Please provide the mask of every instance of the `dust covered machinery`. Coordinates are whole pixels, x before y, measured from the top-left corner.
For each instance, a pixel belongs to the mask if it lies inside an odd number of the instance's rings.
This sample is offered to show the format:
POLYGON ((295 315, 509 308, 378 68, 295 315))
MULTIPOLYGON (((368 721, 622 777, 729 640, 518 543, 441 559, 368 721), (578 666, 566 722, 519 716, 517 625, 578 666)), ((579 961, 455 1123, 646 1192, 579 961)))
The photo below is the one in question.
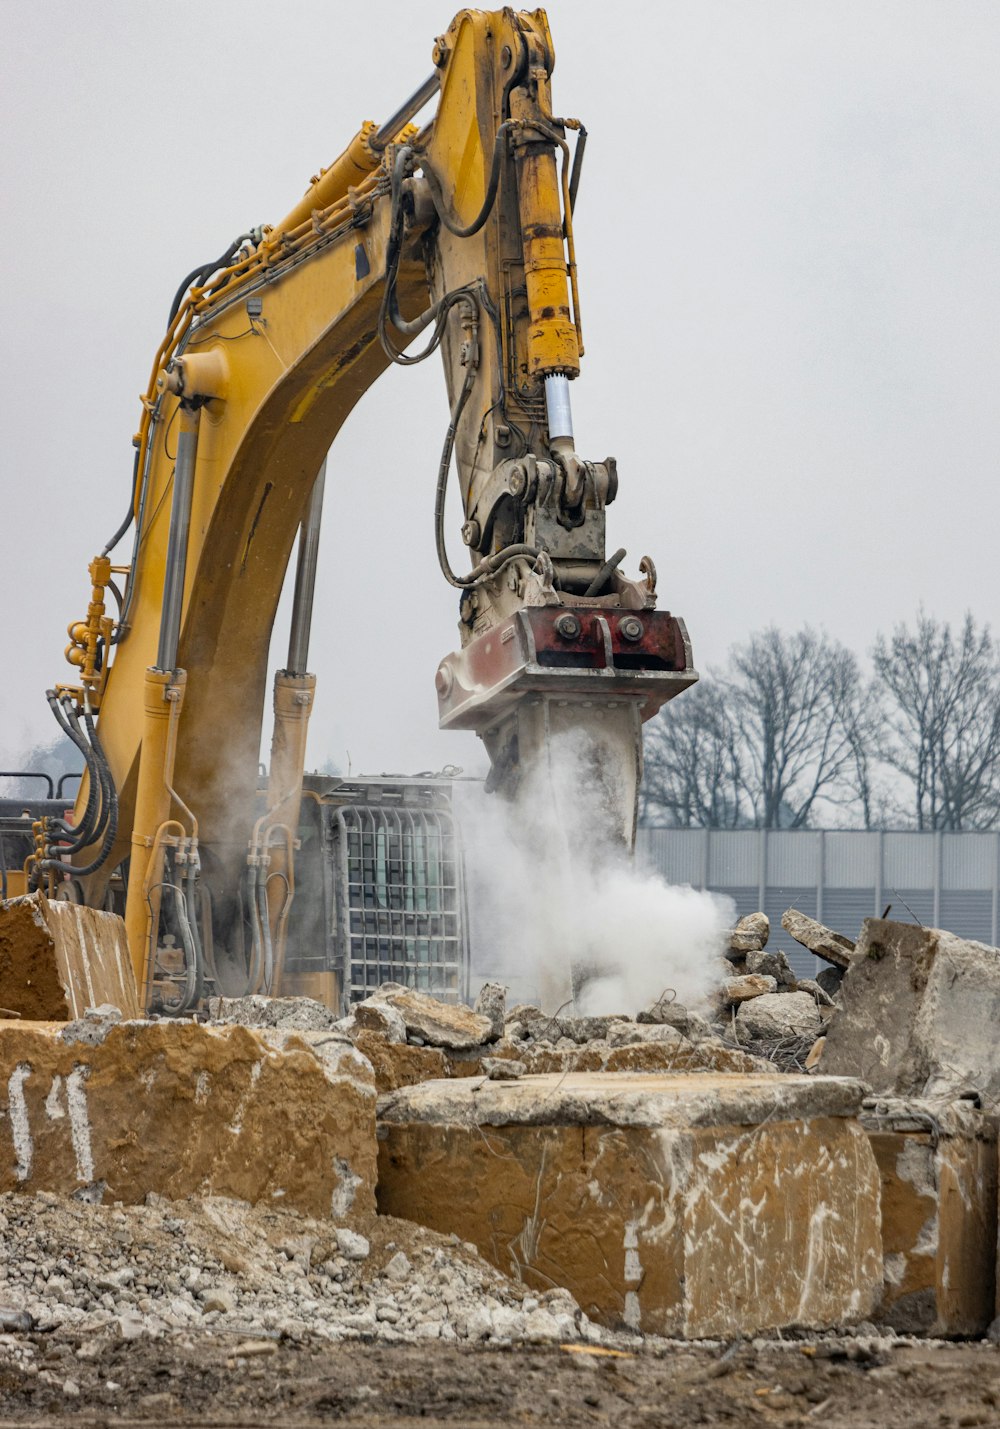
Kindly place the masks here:
POLYGON ((316 690, 308 650, 327 453, 349 411, 391 362, 410 364, 440 350, 452 410, 435 478, 434 533, 442 573, 459 594, 460 649, 442 661, 435 676, 441 726, 476 731, 489 750, 491 788, 514 797, 526 772, 543 765, 554 736, 572 730, 588 750, 579 775, 600 785, 603 834, 632 847, 641 761, 641 723, 696 679, 683 622, 656 607, 656 570, 649 557, 628 577, 621 550, 606 552, 606 510, 618 491, 617 464, 576 453, 569 393, 583 353, 572 222, 587 131, 552 108, 553 44, 544 12, 462 11, 433 47, 433 74, 383 125, 365 124, 280 223, 249 229, 181 282, 150 375, 135 443, 132 496, 123 524, 91 564, 87 615, 71 624, 67 655, 77 680, 48 692, 53 715, 84 758, 87 769, 71 816, 51 809, 33 821, 26 885, 75 902, 120 909, 144 1002, 179 1014, 214 989, 287 991, 292 970, 303 971, 294 931, 309 924, 297 846, 317 814, 302 794, 306 733, 316 690), (288 661, 274 678, 274 728, 267 795, 258 799, 258 759, 272 624, 295 537, 299 537, 288 661), (444 505, 451 466, 456 468, 470 570, 456 575, 446 551, 444 505), (134 527, 132 559, 117 566, 111 552, 134 527), (418 130, 410 121, 435 100, 434 116, 418 130))

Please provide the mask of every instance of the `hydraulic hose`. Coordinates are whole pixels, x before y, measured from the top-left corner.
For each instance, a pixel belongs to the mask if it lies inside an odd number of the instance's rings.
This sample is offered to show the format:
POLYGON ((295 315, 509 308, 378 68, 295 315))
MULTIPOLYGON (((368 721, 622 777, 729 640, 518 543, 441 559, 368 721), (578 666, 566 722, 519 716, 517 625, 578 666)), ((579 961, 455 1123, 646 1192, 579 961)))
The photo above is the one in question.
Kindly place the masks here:
POLYGON ((198 265, 184 278, 176 293, 171 306, 168 322, 168 328, 172 325, 186 293, 196 283, 200 284, 213 273, 228 266, 242 243, 255 237, 252 233, 246 232, 236 238, 221 257, 216 260, 198 265))
POLYGON ((493 208, 499 184, 503 146, 508 133, 517 126, 517 121, 507 119, 499 127, 496 134, 489 177, 482 207, 476 217, 468 225, 461 225, 451 212, 443 193, 440 181, 427 161, 421 157, 420 165, 427 182, 438 217, 453 236, 463 239, 476 235, 485 224, 493 208))
POLYGON ((103 557, 108 555, 125 535, 134 520, 135 512, 135 501, 139 477, 140 455, 140 448, 136 446, 133 464, 132 493, 129 507, 119 527, 115 533, 105 545, 101 553, 103 557))
POLYGON ((262 983, 265 994, 270 994, 274 971, 274 961, 269 919, 269 908, 266 883, 266 879, 259 876, 256 884, 257 912, 263 945, 263 958, 262 983))
POLYGON ((53 821, 54 826, 78 838, 83 837, 86 830, 86 840, 92 840, 96 835, 95 821, 98 815, 101 783, 93 753, 83 736, 73 728, 59 704, 59 698, 54 690, 48 690, 45 695, 53 715, 63 732, 77 748, 84 758, 89 777, 88 801, 80 824, 76 826, 67 825, 64 820, 53 821))
POLYGON ((256 894, 258 878, 258 867, 252 863, 248 868, 247 880, 248 884, 248 902, 250 917, 252 949, 248 975, 246 996, 257 993, 262 978, 264 962, 256 894))
POLYGON ((174 898, 175 913, 185 956, 185 980, 184 989, 177 1003, 168 1008, 171 1015, 180 1016, 195 1004, 198 978, 197 957, 193 935, 188 915, 185 892, 177 883, 170 883, 174 898))

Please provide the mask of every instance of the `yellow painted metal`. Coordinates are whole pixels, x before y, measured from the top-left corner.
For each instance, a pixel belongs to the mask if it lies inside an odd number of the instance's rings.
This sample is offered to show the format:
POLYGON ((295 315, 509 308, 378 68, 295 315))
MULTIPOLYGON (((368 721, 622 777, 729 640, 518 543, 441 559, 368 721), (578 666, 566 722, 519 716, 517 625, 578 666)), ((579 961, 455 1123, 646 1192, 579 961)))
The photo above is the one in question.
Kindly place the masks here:
POLYGON ((311 674, 298 675, 279 670, 275 675, 273 699, 274 719, 268 787, 268 813, 258 824, 252 841, 267 860, 263 877, 267 889, 272 944, 274 951, 274 974, 270 991, 276 995, 280 992, 284 965, 287 918, 294 894, 294 846, 299 820, 309 719, 314 701, 316 678, 311 674))
MULTIPOLYGON (((148 998, 152 933, 158 917, 165 827, 170 823, 177 731, 188 681, 184 670, 160 671, 151 666, 145 670, 142 691, 141 755, 134 811, 126 829, 130 829, 130 859, 125 921, 131 959, 144 1004, 148 998)), ((182 824, 176 824, 182 835, 186 832, 182 824)))
MULTIPOLYGON (((188 836, 190 820, 168 829, 169 820, 188 806, 197 813, 202 864, 213 889, 239 889, 255 818, 256 778, 271 628, 292 546, 317 472, 346 417, 389 363, 376 337, 390 225, 389 169, 394 149, 379 161, 367 125, 258 247, 237 253, 221 284, 193 290, 182 302, 154 358, 139 431, 138 539, 127 588, 128 617, 101 687, 99 734, 119 795, 119 838, 100 872, 83 879, 86 901, 99 905, 113 870, 131 854, 126 924, 137 975, 145 980, 160 853, 169 840, 188 836), (200 423, 176 673, 155 672, 181 401, 200 402, 200 423)), ((418 161, 433 166, 454 216, 468 224, 483 204, 495 152, 503 165, 495 205, 477 233, 466 240, 436 227, 430 265, 417 245, 405 246, 395 283, 399 307, 410 318, 444 290, 470 284, 501 317, 496 341, 483 342, 472 403, 485 417, 464 423, 455 444, 463 501, 505 455, 492 445, 497 391, 506 391, 507 411, 528 430, 538 422, 542 374, 577 371, 579 357, 570 312, 560 183, 552 146, 560 147, 547 88, 553 53, 544 12, 464 11, 455 19, 440 50, 442 85, 436 118, 418 135, 406 130, 418 161)), ((464 377, 457 320, 444 335, 445 371, 452 401, 464 377)), ((301 768, 295 721, 289 721, 288 769, 301 768)), ((271 858, 286 858, 289 844, 277 834, 271 858)), ((294 827, 290 807, 271 823, 294 827)))
MULTIPOLYGON (((267 233, 264 242, 266 247, 274 249, 283 237, 310 220, 315 212, 326 209, 346 198, 351 188, 357 186, 380 166, 384 151, 374 148, 371 142, 379 126, 369 121, 364 123, 350 143, 331 165, 310 180, 310 186, 303 197, 282 220, 267 233)), ((413 126, 407 126, 399 139, 411 137, 416 131, 413 126)))

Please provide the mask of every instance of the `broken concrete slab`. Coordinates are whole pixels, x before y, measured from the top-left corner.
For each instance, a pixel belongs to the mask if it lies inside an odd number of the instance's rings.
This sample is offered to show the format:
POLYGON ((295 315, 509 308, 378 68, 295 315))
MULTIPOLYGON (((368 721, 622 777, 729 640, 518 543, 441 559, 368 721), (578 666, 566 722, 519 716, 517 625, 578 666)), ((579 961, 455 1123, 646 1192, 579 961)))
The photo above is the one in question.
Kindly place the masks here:
POLYGON ((474 1009, 476 1013, 489 1019, 491 1024, 491 1040, 497 1040, 503 1036, 506 1013, 506 997, 508 989, 505 985, 494 981, 486 981, 477 994, 474 1009))
POLYGON ((742 976, 728 979, 721 985, 721 999, 727 1005, 738 1004, 764 995, 776 993, 778 985, 775 977, 758 974, 749 973, 742 976))
POLYGON ((882 1282, 877 1170, 867 1137, 853 1119, 863 1097, 860 1084, 840 1079, 785 1076, 636 1076, 601 1073, 525 1077, 512 1083, 477 1080, 423 1083, 380 1099, 379 1209, 471 1240, 493 1264, 542 1289, 558 1283, 571 1291, 587 1314, 603 1323, 666 1335, 730 1337, 793 1325, 821 1328, 866 1318, 875 1306, 882 1282))
POLYGON ((131 1019, 142 1015, 142 1010, 129 954, 123 920, 116 915, 62 900, 50 900, 38 892, 0 902, 0 1007, 27 1020, 65 1021, 82 1017, 88 1007, 110 1003, 131 1019))
MULTIPOLYGON (((653 1073, 676 1072, 773 1073, 772 1065, 716 1038, 693 1042, 679 1037, 675 1039, 623 1041, 614 1046, 604 1039, 569 1048, 551 1046, 545 1043, 526 1044, 505 1040, 488 1049, 491 1058, 509 1058, 522 1062, 529 1074, 580 1072, 618 1072, 653 1073)), ((451 1053, 447 1060, 450 1075, 460 1077, 481 1075, 483 1058, 467 1053, 451 1053)), ((431 1079, 425 1076, 412 1081, 431 1079)))
POLYGON ((997 1239, 997 1120, 964 1103, 945 1104, 917 1099, 882 1098, 866 1101, 859 1118, 869 1137, 880 1173, 885 1286, 876 1319, 900 1332, 934 1337, 982 1335, 994 1318, 997 1239))
POLYGON ((782 927, 792 938, 817 956, 841 968, 848 968, 856 945, 849 939, 791 907, 782 916, 782 927))
POLYGON ((408 1036, 418 1037, 428 1046, 457 1050, 478 1046, 490 1040, 493 1034, 493 1019, 477 1013, 465 1005, 445 1003, 421 991, 385 983, 373 996, 375 1000, 386 1002, 402 1015, 408 1036))
POLYGON ((334 1029, 339 1016, 324 1004, 307 997, 269 997, 261 995, 247 995, 242 997, 214 997, 207 1000, 207 1010, 211 1022, 259 1028, 283 1028, 304 1031, 318 1031, 334 1029))
POLYGON ((99 1042, 66 1035, 73 1025, 29 1022, 0 1023, 0 1080, 6 1087, 6 1115, 0 1118, 0 1190, 32 1194, 43 1191, 89 1199, 141 1203, 151 1192, 175 1200, 192 1194, 226 1196, 254 1203, 269 1203, 343 1221, 370 1215, 374 1207, 375 1157, 375 1088, 371 1066, 351 1044, 334 1034, 198 1024, 192 1021, 107 1022, 99 1042))
POLYGON ((359 1028, 352 1033, 352 1042, 372 1065, 377 1092, 382 1093, 428 1080, 439 1079, 449 1075, 449 1064, 444 1052, 438 1048, 411 1046, 407 1044, 390 1043, 378 1033, 359 1028))
POLYGON ((839 992, 839 1005, 829 1024, 823 1058, 824 1073, 863 1077, 876 1093, 942 1099, 979 1095, 986 1110, 1000 1108, 1000 1043, 995 1032, 1000 1018, 1000 951, 943 931, 879 918, 864 921, 857 948, 839 992))
POLYGON ((754 1039, 767 1041, 789 1037, 817 1038, 822 1030, 823 1022, 814 997, 808 992, 770 993, 741 1003, 736 1014, 737 1027, 754 1039))

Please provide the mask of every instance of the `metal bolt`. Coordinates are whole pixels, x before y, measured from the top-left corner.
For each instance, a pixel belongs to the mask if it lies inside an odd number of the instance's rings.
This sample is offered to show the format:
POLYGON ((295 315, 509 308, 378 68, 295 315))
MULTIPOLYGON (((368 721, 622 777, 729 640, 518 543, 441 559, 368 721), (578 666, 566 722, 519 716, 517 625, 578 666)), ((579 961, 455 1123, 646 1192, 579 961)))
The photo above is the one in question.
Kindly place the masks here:
POLYGON ((435 678, 435 686, 438 693, 441 698, 446 698, 450 693, 454 683, 454 677, 450 667, 443 665, 438 668, 435 678))
POLYGON ((525 489, 527 480, 525 470, 520 466, 514 466, 511 471, 508 480, 509 490, 515 496, 520 496, 525 489))
POLYGON ((555 620, 555 629, 559 636, 568 641, 574 640, 580 637, 582 629, 581 623, 577 616, 570 612, 565 612, 555 620))
POLYGON ((495 439, 498 446, 505 447, 509 445, 511 437, 511 431, 508 425, 499 425, 495 431, 495 439))
POLYGON ((504 45, 502 48, 500 57, 502 67, 505 69, 509 68, 512 60, 512 52, 510 46, 504 45))
POLYGON ((481 537, 481 530, 478 520, 472 519, 463 524, 462 530, 462 537, 465 544, 470 547, 478 547, 481 537))
POLYGON ((619 632, 624 639, 634 643, 642 640, 644 633, 644 628, 641 621, 636 616, 628 616, 619 621, 619 632))

